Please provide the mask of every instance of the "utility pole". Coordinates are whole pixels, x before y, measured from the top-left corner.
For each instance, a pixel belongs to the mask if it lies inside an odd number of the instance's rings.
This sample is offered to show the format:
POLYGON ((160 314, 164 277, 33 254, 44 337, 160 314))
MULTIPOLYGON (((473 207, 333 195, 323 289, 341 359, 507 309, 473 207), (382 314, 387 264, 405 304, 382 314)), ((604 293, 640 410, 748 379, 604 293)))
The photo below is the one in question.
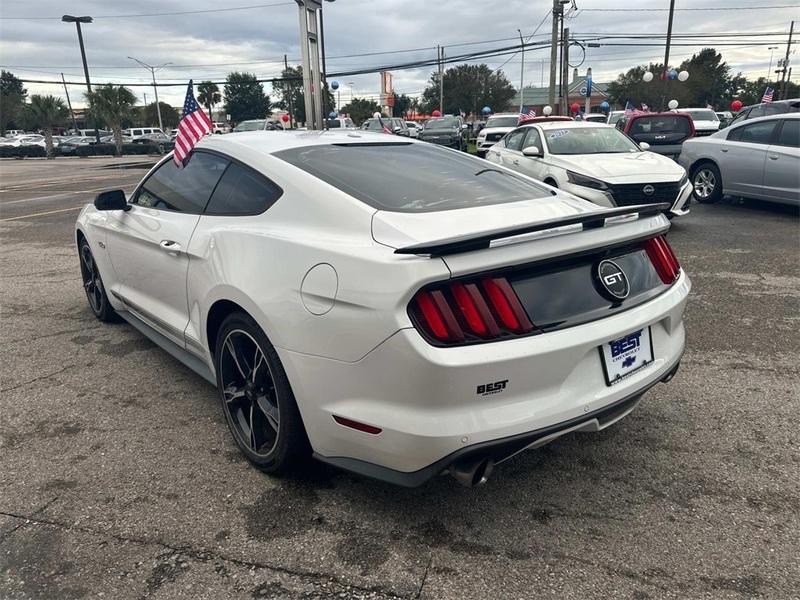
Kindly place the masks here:
MULTIPOLYGON (((64 22, 73 22, 76 24, 79 43, 85 76, 87 88, 89 95, 89 104, 91 110, 91 94, 92 92, 82 33, 81 23, 92 23, 94 19, 90 16, 84 16, 78 17, 70 15, 63 15, 61 20, 64 22)), ((97 125, 97 118, 95 114, 94 119, 95 126, 95 133, 96 143, 99 144, 100 140, 99 129, 97 125)))
POLYGON ((780 92, 780 99, 785 99, 786 95, 787 83, 786 77, 789 66, 790 49, 792 44, 794 21, 791 21, 790 28, 789 39, 787 44, 785 56, 783 61, 780 92))
POLYGON ((585 112, 585 116, 589 115, 591 111, 591 103, 592 81, 592 70, 590 66, 587 70, 586 80, 585 81, 586 89, 585 112))
MULTIPOLYGON (((294 82, 290 80, 286 80, 284 83, 285 89, 287 90, 288 106, 290 122, 290 128, 293 128, 294 119, 293 96, 293 92, 294 82)), ((288 61, 286 53, 284 56, 284 73, 288 73, 288 61)))
POLYGON ((548 98, 548 103, 552 108, 555 104, 556 76, 556 69, 558 54, 558 42, 559 26, 563 12, 563 5, 560 0, 553 0, 553 11, 551 41, 550 72, 548 98))
POLYGON ((77 124, 74 113, 72 107, 68 91, 63 72, 62 71, 61 75, 67 101, 74 129, 77 133, 78 127, 77 129, 77 124))
POLYGON ((143 67, 151 72, 155 97, 159 127, 163 132, 162 114, 161 116, 160 106, 157 89, 157 85, 155 75, 156 71, 172 63, 168 62, 161 65, 152 66, 131 56, 126 57, 133 60, 143 67))
POLYGON ((560 107, 562 115, 569 115, 569 111, 568 107, 569 103, 569 83, 570 79, 569 70, 569 54, 570 32, 569 28, 565 28, 563 31, 562 46, 562 89, 560 93, 561 97, 560 107))
POLYGON ((522 48, 521 51, 521 60, 520 83, 520 104, 519 109, 520 115, 523 111, 524 97, 524 71, 525 49, 525 43, 520 29, 518 29, 519 36, 522 48))
POLYGON ((672 28, 673 24, 675 0, 670 0, 670 7, 669 11, 667 35, 666 40, 665 51, 664 70, 662 74, 664 79, 662 96, 660 110, 664 110, 666 106, 666 102, 667 88, 669 79, 668 75, 669 67, 669 60, 671 41, 672 28))
POLYGON ((299 17, 303 71, 303 82, 306 117, 306 125, 309 130, 324 130, 323 101, 318 29, 318 11, 322 10, 321 0, 296 0, 299 10, 299 17))
POLYGON ((773 56, 774 50, 780 48, 777 46, 773 46, 768 48, 769 51, 770 49, 770 60, 766 78, 767 84, 768 85, 771 79, 772 74, 771 67, 773 60, 773 56))
POLYGON ((439 85, 440 105, 439 109, 441 114, 444 114, 443 105, 443 70, 444 50, 441 46, 437 45, 438 63, 439 85))

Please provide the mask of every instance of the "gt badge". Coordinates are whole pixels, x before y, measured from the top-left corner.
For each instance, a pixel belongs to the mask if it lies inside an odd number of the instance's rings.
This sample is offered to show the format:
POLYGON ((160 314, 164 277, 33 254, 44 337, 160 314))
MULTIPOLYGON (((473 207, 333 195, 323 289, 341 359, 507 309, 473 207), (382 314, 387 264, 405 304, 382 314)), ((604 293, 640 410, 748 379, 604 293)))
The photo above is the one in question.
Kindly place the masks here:
POLYGON ((608 260, 602 260, 597 267, 597 278, 600 284, 602 292, 612 300, 622 300, 628 297, 630 290, 628 279, 624 272, 615 262, 608 260))

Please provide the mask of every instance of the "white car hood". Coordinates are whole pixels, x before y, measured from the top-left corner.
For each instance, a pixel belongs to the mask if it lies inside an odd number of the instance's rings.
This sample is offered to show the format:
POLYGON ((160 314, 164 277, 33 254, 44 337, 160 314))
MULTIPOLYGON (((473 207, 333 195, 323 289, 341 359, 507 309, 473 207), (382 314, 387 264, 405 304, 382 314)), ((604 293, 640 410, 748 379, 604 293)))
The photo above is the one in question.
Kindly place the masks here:
POLYGON ((372 217, 372 235, 376 242, 395 248, 457 236, 478 233, 495 229, 517 225, 534 224, 541 221, 598 211, 598 206, 562 192, 557 196, 543 192, 543 197, 530 200, 437 212, 419 212, 413 213, 378 211, 372 217))
POLYGON ((685 172, 683 168, 671 159, 652 152, 632 152, 630 153, 611 153, 576 155, 549 155, 550 162, 556 165, 572 171, 612 183, 632 183, 641 181, 645 179, 650 183, 680 180, 685 172))
POLYGON ((479 133, 479 137, 490 134, 500 133, 505 134, 516 128, 514 127, 492 127, 490 128, 483 128, 479 133))

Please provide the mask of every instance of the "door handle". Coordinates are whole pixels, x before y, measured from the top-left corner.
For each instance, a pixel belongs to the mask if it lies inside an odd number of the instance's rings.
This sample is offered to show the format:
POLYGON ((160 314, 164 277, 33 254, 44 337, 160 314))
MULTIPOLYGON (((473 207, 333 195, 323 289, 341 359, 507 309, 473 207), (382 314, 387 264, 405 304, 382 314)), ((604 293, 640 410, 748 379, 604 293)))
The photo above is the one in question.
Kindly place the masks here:
POLYGON ((721 148, 721 152, 726 153, 728 152, 728 149, 726 148, 721 148))
POLYGON ((777 155, 769 155, 769 159, 772 160, 778 160, 779 156, 777 155))
POLYGON ((164 250, 171 253, 177 253, 181 251, 181 245, 175 241, 169 240, 162 240, 160 243, 160 247, 164 250))

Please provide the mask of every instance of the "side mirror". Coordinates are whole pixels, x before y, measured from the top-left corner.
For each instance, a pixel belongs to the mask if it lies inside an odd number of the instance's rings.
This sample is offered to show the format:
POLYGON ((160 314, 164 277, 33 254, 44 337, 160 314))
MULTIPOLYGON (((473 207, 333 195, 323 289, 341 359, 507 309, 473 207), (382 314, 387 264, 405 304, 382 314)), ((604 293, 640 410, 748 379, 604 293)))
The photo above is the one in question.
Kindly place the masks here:
POLYGON ((542 157, 543 155, 542 151, 536 146, 527 146, 522 151, 523 155, 529 157, 542 157))
POLYGON ((130 205, 127 204, 124 191, 118 189, 100 193, 96 197, 94 203, 95 208, 102 211, 113 210, 121 210, 126 211, 130 210, 130 205))
POLYGON ((650 146, 647 142, 641 142, 640 141, 639 146, 641 149, 641 150, 645 151, 649 150, 650 146))

